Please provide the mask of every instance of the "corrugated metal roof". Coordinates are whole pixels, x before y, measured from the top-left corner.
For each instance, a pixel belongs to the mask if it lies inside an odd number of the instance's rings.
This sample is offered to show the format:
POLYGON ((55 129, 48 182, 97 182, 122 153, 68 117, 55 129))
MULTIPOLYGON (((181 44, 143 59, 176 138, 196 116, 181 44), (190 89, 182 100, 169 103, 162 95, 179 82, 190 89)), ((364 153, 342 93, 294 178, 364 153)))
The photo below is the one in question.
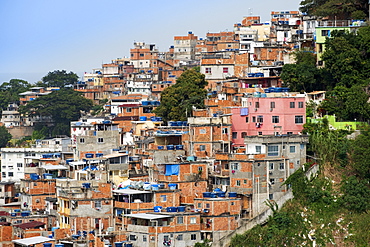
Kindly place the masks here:
POLYGON ((16 225, 13 226, 18 227, 24 229, 28 229, 38 227, 44 226, 45 224, 45 223, 37 221, 32 221, 30 222, 25 223, 16 225))
POLYGON ((136 218, 143 219, 154 220, 156 219, 167 218, 174 217, 170 215, 153 214, 143 213, 139 213, 137 214, 128 214, 124 215, 124 216, 136 218))
POLYGON ((34 237, 27 238, 14 240, 11 241, 19 245, 25 246, 29 246, 34 245, 40 243, 48 242, 51 241, 55 241, 55 239, 53 239, 41 236, 38 236, 34 237))

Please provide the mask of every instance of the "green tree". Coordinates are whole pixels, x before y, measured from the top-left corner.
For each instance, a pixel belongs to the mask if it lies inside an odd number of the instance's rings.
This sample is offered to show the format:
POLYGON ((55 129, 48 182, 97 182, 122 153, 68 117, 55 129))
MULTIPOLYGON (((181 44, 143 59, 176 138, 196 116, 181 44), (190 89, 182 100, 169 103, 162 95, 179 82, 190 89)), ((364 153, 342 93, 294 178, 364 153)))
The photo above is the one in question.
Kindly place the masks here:
POLYGON ((176 84, 172 86, 167 88, 162 92, 161 97, 161 103, 159 107, 154 110, 157 115, 162 117, 164 121, 175 120, 185 121, 192 113, 192 107, 200 108, 204 108, 204 101, 207 91, 203 88, 208 84, 205 80, 205 76, 194 69, 187 70, 176 80, 176 84))
POLYGON ((340 0, 342 1, 334 0, 303 0, 300 4, 300 11, 305 12, 311 15, 319 16, 324 17, 328 16, 332 19, 336 18, 339 19, 349 19, 352 15, 361 16, 368 16, 368 4, 367 6, 368 1, 362 0, 340 0), (361 15, 357 14, 362 11, 361 15))
POLYGON ((66 70, 56 70, 52 72, 50 72, 45 76, 42 78, 42 82, 40 86, 47 87, 58 87, 62 88, 68 85, 71 85, 77 82, 79 77, 75 73, 71 72, 67 73, 66 70))
POLYGON ((1 109, 5 109, 10 103, 15 103, 19 102, 20 97, 19 94, 28 90, 31 86, 27 81, 19 79, 12 79, 8 82, 4 82, 4 83, 0 85, 0 107, 1 109))
POLYGON ((343 195, 341 198, 341 204, 349 210, 359 212, 366 212, 370 207, 370 191, 368 183, 364 180, 359 179, 354 176, 352 176, 347 179, 343 181, 341 188, 343 195))
POLYGON ((0 148, 2 148, 6 146, 8 142, 12 139, 12 136, 8 131, 5 126, 0 126, 0 148))
POLYGON ((71 89, 60 89, 62 90, 55 91, 47 95, 38 98, 34 100, 29 102, 26 106, 21 107, 21 113, 26 114, 30 116, 50 116, 54 122, 54 126, 51 132, 52 135, 70 135, 70 121, 74 121, 78 120, 81 116, 81 111, 89 111, 93 106, 93 102, 90 100, 85 98, 78 92, 71 89))
POLYGON ((293 91, 301 91, 310 92, 315 90, 324 89, 319 87, 322 85, 317 83, 317 78, 319 75, 319 71, 316 67, 316 56, 312 52, 308 51, 302 51, 304 50, 293 53, 294 59, 295 57, 296 63, 294 64, 285 64, 282 71, 281 78, 284 82, 285 85, 289 87, 293 91))
POLYGON ((353 162, 354 162, 353 166, 356 172, 361 178, 365 178, 370 179, 370 128, 368 127, 361 131, 361 134, 356 137, 352 144, 353 151, 352 152, 353 162))

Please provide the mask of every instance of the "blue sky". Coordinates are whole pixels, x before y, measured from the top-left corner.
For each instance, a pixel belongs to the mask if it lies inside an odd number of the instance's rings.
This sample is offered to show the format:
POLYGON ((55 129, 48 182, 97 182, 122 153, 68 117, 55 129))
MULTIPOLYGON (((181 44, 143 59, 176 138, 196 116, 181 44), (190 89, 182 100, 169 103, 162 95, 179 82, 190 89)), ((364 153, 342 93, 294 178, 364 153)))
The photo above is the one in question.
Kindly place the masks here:
POLYGON ((50 71, 61 70, 73 71, 80 76, 84 73, 100 67, 102 63, 109 63, 113 59, 128 56, 134 41, 142 41, 146 43, 155 43, 160 51, 167 51, 169 46, 173 44, 173 36, 186 35, 189 30, 199 37, 205 37, 207 32, 232 31, 234 23, 241 22, 242 18, 251 14, 261 16, 261 21, 269 21, 271 11, 279 11, 298 10, 300 0, 287 0, 283 1, 269 0, 252 1, 248 0, 188 0, 184 1, 168 0, 144 0, 138 1, 118 0, 0 0, 0 83, 16 78, 26 80, 31 83, 37 82, 50 71))

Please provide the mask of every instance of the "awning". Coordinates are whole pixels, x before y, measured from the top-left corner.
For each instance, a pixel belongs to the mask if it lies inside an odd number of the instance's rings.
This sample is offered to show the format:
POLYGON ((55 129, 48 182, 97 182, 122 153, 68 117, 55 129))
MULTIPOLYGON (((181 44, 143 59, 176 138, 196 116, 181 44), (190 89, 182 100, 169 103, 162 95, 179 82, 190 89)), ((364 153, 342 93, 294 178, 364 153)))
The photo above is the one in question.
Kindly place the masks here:
POLYGON ((123 216, 129 217, 141 219, 153 220, 165 218, 169 218, 173 217, 172 215, 168 215, 154 214, 143 213, 139 213, 137 214, 126 214, 123 216))
POLYGON ((146 194, 153 193, 149 191, 145 191, 130 189, 120 189, 118 190, 113 190, 113 192, 121 194, 133 195, 136 194, 146 194))
POLYGON ((106 159, 111 158, 120 157, 124 156, 128 156, 128 154, 126 153, 111 153, 113 154, 108 154, 103 156, 102 158, 108 158, 106 159))
POLYGON ((47 170, 67 170, 68 168, 62 165, 42 165, 41 168, 43 168, 47 170))
POLYGON ((55 239, 53 239, 41 236, 38 236, 34 237, 27 238, 14 240, 11 241, 19 245, 25 246, 29 246, 37 244, 51 241, 55 241, 55 239))

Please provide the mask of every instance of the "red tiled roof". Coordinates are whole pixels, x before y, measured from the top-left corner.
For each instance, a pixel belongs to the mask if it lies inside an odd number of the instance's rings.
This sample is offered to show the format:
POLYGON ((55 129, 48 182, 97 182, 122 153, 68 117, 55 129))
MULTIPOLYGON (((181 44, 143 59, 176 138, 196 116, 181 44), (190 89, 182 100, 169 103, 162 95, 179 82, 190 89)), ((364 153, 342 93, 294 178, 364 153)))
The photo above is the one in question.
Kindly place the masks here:
POLYGON ((4 211, 0 211, 0 216, 9 216, 10 214, 8 212, 4 211))

